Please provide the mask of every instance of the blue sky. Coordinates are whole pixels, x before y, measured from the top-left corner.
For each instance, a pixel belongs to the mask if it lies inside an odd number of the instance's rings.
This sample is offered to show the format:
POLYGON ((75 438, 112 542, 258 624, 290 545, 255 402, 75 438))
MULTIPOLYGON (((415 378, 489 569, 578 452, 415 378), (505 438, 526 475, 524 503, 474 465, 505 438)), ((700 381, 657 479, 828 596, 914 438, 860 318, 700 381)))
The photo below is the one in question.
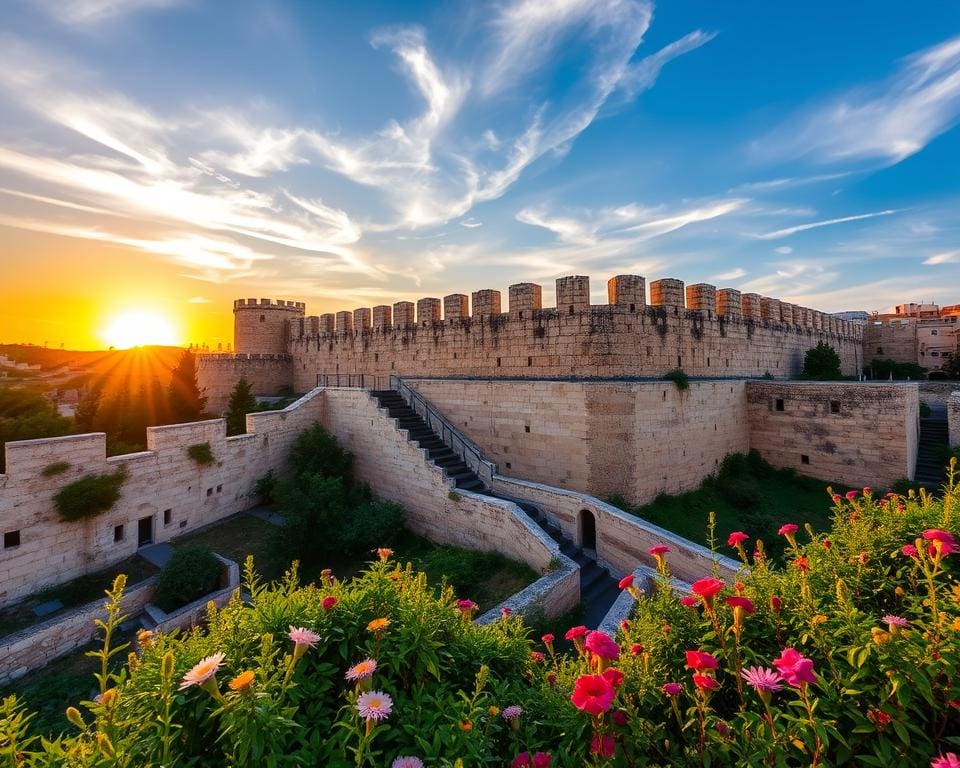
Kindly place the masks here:
POLYGON ((505 0, 501 2, 205 2, 201 0, 9 0, 0 27, 0 236, 15 244, 13 259, 50 241, 101 243, 130 265, 164 269, 194 304, 250 295, 306 299, 314 313, 537 280, 544 284, 544 305, 553 302, 553 277, 574 273, 591 275, 595 303, 604 302, 606 278, 623 272, 742 288, 827 310, 880 309, 908 300, 960 300, 960 4, 710 2, 622 0, 505 0))

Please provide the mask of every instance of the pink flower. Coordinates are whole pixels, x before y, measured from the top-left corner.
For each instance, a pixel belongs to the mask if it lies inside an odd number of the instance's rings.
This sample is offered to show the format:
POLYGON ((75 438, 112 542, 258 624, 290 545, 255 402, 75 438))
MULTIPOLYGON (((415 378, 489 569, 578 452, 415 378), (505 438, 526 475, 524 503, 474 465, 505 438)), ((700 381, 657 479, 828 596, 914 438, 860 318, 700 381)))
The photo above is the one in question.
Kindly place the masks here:
POLYGON ((694 685, 700 690, 712 691, 717 689, 719 685, 713 676, 694 674, 692 677, 694 685))
POLYGON ((619 657, 619 645, 604 633, 599 631, 593 631, 586 635, 585 645, 586 649, 601 659, 612 660, 617 660, 619 657))
POLYGON ((872 495, 872 488, 870 487, 864 487, 862 490, 864 496, 868 496, 872 495))
POLYGON ((802 656, 799 652, 792 648, 787 648, 782 652, 780 657, 774 660, 773 663, 785 681, 794 688, 810 683, 816 683, 817 677, 813 670, 813 661, 802 656))
POLYGON ((625 632, 629 629, 630 625, 630 621, 627 619, 622 619, 619 623, 620 629, 625 632))
POLYGON ((225 654, 221 653, 217 653, 203 659, 184 675, 178 689, 183 690, 193 686, 202 686, 209 681, 213 680, 217 671, 223 664, 225 654))
POLYGON ((725 587, 725 583, 715 578, 709 577, 695 581, 691 586, 691 589, 694 594, 698 595, 703 599, 705 603, 711 602, 714 595, 715 595, 725 587))
POLYGON ((643 653, 644 648, 642 644, 638 643, 631 643, 630 650, 631 654, 636 655, 643 653))
POLYGON ((588 630, 585 626, 580 625, 569 629, 565 634, 565 639, 569 641, 584 637, 587 634, 588 630))
POLYGON ((512 613, 512 609, 509 607, 502 607, 501 609, 501 613, 504 618, 509 617, 512 613))
POLYGON ((672 698, 677 696, 682 692, 682 687, 679 683, 673 682, 668 682, 663 685, 662 688, 663 693, 668 697, 672 698))
POLYGON ((611 718, 615 725, 622 727, 626 725, 629 721, 629 717, 627 713, 621 710, 617 710, 611 713, 611 718))
POLYGON ((669 547, 661 544, 653 546, 648 549, 649 554, 654 557, 659 558, 671 551, 669 547))
POLYGON ((778 615, 781 613, 783 604, 782 600, 779 596, 771 595, 770 600, 770 606, 774 613, 778 615))
POLYGON ((614 756, 616 748, 614 737, 609 734, 604 734, 601 736, 594 734, 591 741, 590 752, 605 758, 614 756))
POLYGON ((296 646, 314 647, 321 638, 317 633, 305 628, 296 628, 290 625, 288 635, 290 640, 294 642, 296 646))
POLYGON ((554 642, 555 638, 552 633, 545 633, 541 638, 541 640, 545 646, 550 646, 554 642))
POLYGON ((511 763, 511 768, 531 768, 532 765, 531 758, 528 752, 525 751, 518 754, 511 763))
POLYGON ((916 558, 918 554, 917 550, 915 546, 911 544, 907 544, 902 547, 901 551, 903 555, 913 558, 916 558))
POLYGON ((749 539, 749 536, 745 533, 740 531, 736 531, 729 534, 727 541, 727 546, 740 548, 743 543, 749 539))
POLYGON ((693 650, 687 650, 686 653, 687 668, 693 670, 706 670, 718 668, 718 661, 715 656, 709 653, 693 650))
POLYGON ((621 579, 618 584, 618 587, 622 590, 626 589, 632 586, 634 582, 634 578, 633 574, 630 574, 621 579))
POLYGON ((534 754, 532 764, 533 768, 550 768, 551 764, 551 754, 544 752, 538 752, 534 754))
POLYGON ((848 501, 852 501, 856 499, 859 493, 855 490, 851 490, 846 492, 845 497, 848 501))
POLYGON ((842 501, 842 497, 838 494, 833 494, 831 497, 834 502, 834 503, 838 504, 842 501))
POLYGON ((795 534, 798 530, 798 525, 791 523, 787 523, 782 525, 778 531, 779 535, 787 536, 795 534))
POLYGON ((890 627, 906 628, 910 628, 910 622, 902 617, 890 614, 882 616, 882 621, 890 627))
POLYGON ((624 675, 621 671, 611 667, 607 669, 603 672, 603 677, 616 689, 622 685, 624 679, 624 675))
POLYGON ((396 757, 391 764, 391 768, 424 768, 424 764, 420 758, 411 756, 396 757))
POLYGON ((551 673, 547 675, 547 681, 549 685, 554 686, 557 678, 555 673, 551 673))
POLYGON ((753 602, 748 598, 741 596, 728 596, 726 599, 726 603, 735 609, 740 609, 744 613, 748 615, 755 613, 756 608, 753 602))
POLYGON ((339 602, 337 598, 333 596, 326 596, 322 601, 322 607, 324 611, 329 611, 333 609, 339 602))
POLYGON ((545 657, 543 653, 538 651, 532 651, 531 656, 533 663, 538 664, 543 662, 545 657))
POLYGON ((512 705, 503 709, 500 716, 505 720, 512 720, 518 718, 523 712, 522 706, 517 705, 512 705))
POLYGON ((935 542, 940 542, 940 552, 943 556, 958 550, 958 546, 954 536, 945 530, 937 529, 929 529, 923 532, 923 539, 930 541, 935 543, 931 545, 930 552, 931 556, 935 556, 936 550, 935 542))
POLYGON ((609 710, 615 695, 615 690, 608 680, 601 675, 581 675, 575 682, 571 700, 578 709, 592 715, 603 714, 609 710))
POLYGON ((946 755, 942 754, 931 761, 930 768, 960 768, 960 757, 954 753, 947 753, 946 755))
POLYGON ((698 606, 701 602, 695 597, 690 595, 686 595, 681 598, 681 604, 686 607, 690 608, 694 608, 698 606))
POLYGON ((393 705, 392 699, 388 694, 378 691, 368 691, 360 694, 355 705, 355 706, 361 717, 368 721, 377 721, 385 719, 391 714, 393 705))
POLYGON ((369 658, 350 667, 345 674, 345 679, 352 682, 360 680, 369 679, 374 673, 377 667, 377 663, 373 658, 369 658))
POLYGON ((466 613, 472 612, 478 607, 476 603, 471 600, 467 599, 461 599, 457 601, 457 606, 460 611, 466 613))
POLYGON ((773 693, 782 689, 780 674, 770 669, 759 667, 750 667, 741 671, 741 677, 745 680, 759 693, 773 693))

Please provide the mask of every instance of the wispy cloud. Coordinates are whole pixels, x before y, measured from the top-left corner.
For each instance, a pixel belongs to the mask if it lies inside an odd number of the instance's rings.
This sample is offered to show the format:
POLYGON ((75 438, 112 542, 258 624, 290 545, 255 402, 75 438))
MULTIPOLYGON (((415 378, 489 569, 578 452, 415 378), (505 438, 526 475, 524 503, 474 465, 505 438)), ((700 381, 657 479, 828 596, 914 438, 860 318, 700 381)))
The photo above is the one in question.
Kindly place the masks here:
POLYGON ((793 248, 789 246, 779 246, 774 248, 774 252, 780 255, 788 255, 793 252, 793 248))
POLYGON ((33 0, 34 4, 53 19, 65 24, 93 24, 108 19, 148 9, 162 9, 182 4, 185 0, 33 0))
POLYGON ((212 300, 208 298, 200 296, 195 296, 188 299, 187 303, 192 304, 208 304, 212 303, 212 300))
POLYGON ((849 91, 807 113, 794 116, 780 129, 757 144, 755 149, 768 156, 793 157, 808 155, 825 162, 879 160, 888 163, 896 163, 918 152, 936 137, 956 124, 960 114, 960 37, 955 37, 905 58, 896 72, 886 80, 849 91))
POLYGON ((777 239, 808 230, 845 223, 855 221, 890 215, 897 213, 897 209, 886 210, 807 223, 776 230, 774 231, 755 235, 756 239, 766 240, 777 239))
POLYGON ((954 250, 952 251, 944 252, 933 255, 923 261, 923 265, 936 265, 960 263, 960 250, 954 250))
POLYGON ((748 273, 742 268, 739 267, 732 270, 714 275, 713 279, 720 281, 728 281, 737 280, 745 276, 748 273))
POLYGON ((802 186, 830 181, 851 176, 854 172, 848 171, 844 172, 796 177, 786 177, 739 184, 731 189, 731 193, 741 192, 754 193, 784 190, 802 186))
POLYGON ((696 30, 665 46, 658 51, 633 64, 623 78, 620 87, 627 98, 632 99, 638 94, 653 87, 665 65, 677 57, 697 49, 714 39, 718 33, 696 30))

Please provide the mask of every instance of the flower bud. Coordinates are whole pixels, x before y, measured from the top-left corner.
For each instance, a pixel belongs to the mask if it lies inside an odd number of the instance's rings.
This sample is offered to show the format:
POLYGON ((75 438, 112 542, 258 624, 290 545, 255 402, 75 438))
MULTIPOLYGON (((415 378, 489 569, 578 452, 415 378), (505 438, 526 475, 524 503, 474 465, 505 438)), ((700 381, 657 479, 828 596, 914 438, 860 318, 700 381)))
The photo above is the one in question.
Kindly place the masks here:
POLYGON ((86 726, 78 709, 72 706, 71 706, 66 709, 65 714, 68 721, 81 730, 85 730, 86 726))

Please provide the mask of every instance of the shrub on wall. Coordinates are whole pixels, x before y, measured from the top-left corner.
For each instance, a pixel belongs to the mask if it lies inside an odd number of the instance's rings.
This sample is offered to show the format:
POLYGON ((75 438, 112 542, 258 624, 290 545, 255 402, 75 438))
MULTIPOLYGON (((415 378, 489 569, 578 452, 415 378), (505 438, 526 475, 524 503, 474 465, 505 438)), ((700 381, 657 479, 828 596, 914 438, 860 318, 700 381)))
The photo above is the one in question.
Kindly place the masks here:
POLYGON ((207 466, 212 464, 215 460, 209 442, 190 445, 187 449, 187 454, 194 462, 200 466, 207 466))
POLYGON ((120 467, 116 472, 107 474, 90 474, 62 487, 54 496, 54 505, 61 519, 68 521, 74 521, 98 515, 112 508, 120 496, 120 490, 127 477, 126 467, 120 467))
POLYGON ((211 592, 216 586, 221 572, 221 564, 209 547, 201 545, 189 545, 175 550, 173 554, 158 576, 157 584, 153 597, 153 602, 162 609, 169 612, 189 603, 211 592))
POLYGON ((72 466, 67 462, 63 461, 54 462, 46 466, 41 473, 43 477, 48 478, 56 476, 65 472, 72 466))
POLYGON ((680 392, 689 389, 689 377, 682 369, 678 368, 669 372, 663 376, 663 380, 672 381, 680 392))

